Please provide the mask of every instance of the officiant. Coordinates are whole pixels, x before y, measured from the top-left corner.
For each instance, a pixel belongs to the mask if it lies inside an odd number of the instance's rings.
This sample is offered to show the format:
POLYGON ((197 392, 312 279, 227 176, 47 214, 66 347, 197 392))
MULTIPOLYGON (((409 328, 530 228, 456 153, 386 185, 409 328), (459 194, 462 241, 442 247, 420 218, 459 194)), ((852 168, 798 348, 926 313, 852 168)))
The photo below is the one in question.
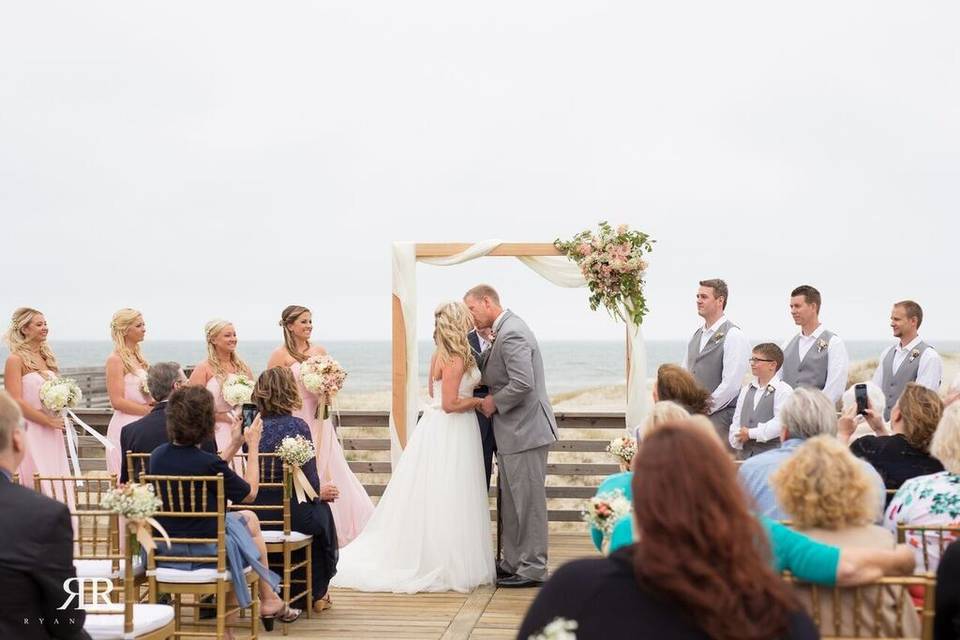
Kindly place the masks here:
MULTIPOLYGON (((492 464, 493 456, 497 449, 491 419, 479 411, 476 411, 482 443, 487 487, 489 491, 492 470, 492 464)), ((479 364, 481 354, 491 346, 493 339, 492 328, 479 329, 475 328, 468 333, 468 340, 475 358, 479 364)), ((474 390, 474 397, 483 398, 489 394, 487 386, 481 385, 474 390)))

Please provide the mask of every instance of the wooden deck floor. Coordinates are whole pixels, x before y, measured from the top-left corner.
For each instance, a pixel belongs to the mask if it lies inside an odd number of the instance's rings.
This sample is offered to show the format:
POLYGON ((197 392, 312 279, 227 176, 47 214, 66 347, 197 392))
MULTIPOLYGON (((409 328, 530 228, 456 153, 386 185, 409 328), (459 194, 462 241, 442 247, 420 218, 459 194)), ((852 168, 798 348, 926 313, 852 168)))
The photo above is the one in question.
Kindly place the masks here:
MULTIPOLYGON (((310 619, 304 617, 288 627, 288 640, 302 640, 320 638, 407 638, 452 640, 457 639, 498 639, 515 638, 518 627, 530 603, 536 595, 538 589, 498 589, 483 587, 470 594, 448 593, 406 595, 396 594, 363 593, 335 588, 331 593, 334 603, 332 608, 310 619)), ((551 570, 574 558, 597 555, 586 533, 550 533, 549 563, 551 570)), ((283 637, 278 626, 272 633, 262 633, 262 637, 283 637)))

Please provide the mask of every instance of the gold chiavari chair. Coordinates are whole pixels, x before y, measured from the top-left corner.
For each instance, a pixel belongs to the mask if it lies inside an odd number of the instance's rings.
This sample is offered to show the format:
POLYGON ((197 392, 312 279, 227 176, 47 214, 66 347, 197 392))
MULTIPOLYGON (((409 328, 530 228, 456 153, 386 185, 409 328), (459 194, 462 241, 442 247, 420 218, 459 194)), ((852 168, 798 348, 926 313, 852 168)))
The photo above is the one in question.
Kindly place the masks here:
MULTIPOLYGON (((231 505, 230 509, 254 511, 258 516, 268 553, 282 554, 283 600, 293 606, 296 601, 304 599, 304 609, 309 619, 312 605, 312 557, 311 548, 313 536, 291 530, 292 469, 275 454, 259 453, 259 485, 258 496, 275 495, 278 499, 268 504, 253 504, 231 505), (292 579, 293 572, 303 568, 307 579, 292 579), (295 563, 293 559, 293 552, 304 550, 304 559, 295 563), (296 596, 291 597, 291 589, 293 584, 305 586, 296 596), (272 481, 279 476, 281 481, 272 481)), ((288 634, 288 625, 283 623, 283 636, 288 634)))
POLYGON ((14 473, 12 474, 11 479, 11 483, 16 484, 20 484, 20 478, 19 473, 14 473))
MULTIPOLYGON (((144 474, 140 478, 141 482, 153 485, 156 493, 165 503, 155 517, 205 519, 216 522, 216 538, 200 538, 170 537, 172 543, 216 545, 212 555, 196 556, 173 556, 162 540, 158 540, 158 548, 147 555, 147 575, 151 602, 155 603, 160 592, 169 593, 173 597, 175 616, 175 636, 208 637, 223 638, 227 624, 227 617, 242 610, 239 605, 227 609, 227 597, 234 589, 227 566, 226 553, 225 493, 222 473, 215 476, 176 476, 144 474), (192 609, 196 615, 199 611, 198 597, 214 593, 216 610, 215 633, 205 632, 198 623, 197 630, 183 631, 182 626, 182 608, 192 609), (185 570, 157 567, 158 562, 214 564, 216 568, 185 570), (209 504, 208 492, 212 489, 216 497, 215 504, 209 504), (183 602, 183 595, 193 595, 193 603, 183 602)), ((244 573, 246 583, 251 592, 252 600, 250 607, 249 638, 256 640, 259 621, 259 607, 258 574, 247 567, 244 573)), ((243 623, 230 626, 244 627, 243 623)))
POLYGON ((132 482, 137 482, 141 475, 147 474, 149 470, 149 463, 150 453, 136 453, 129 450, 126 454, 127 472, 128 479, 132 482))
POLYGON ((897 525, 897 537, 899 543, 905 543, 917 550, 922 563, 918 563, 917 570, 928 571, 935 571, 940 558, 947 546, 960 537, 960 523, 949 525, 897 525))
POLYGON ((933 636, 935 576, 931 574, 916 576, 882 578, 870 583, 853 587, 826 587, 800 582, 786 573, 783 578, 793 584, 803 606, 813 619, 823 639, 872 638, 886 638, 932 640, 933 636), (922 594, 923 605, 915 608, 911 595, 911 589, 922 594))
POLYGON ((34 489, 40 493, 42 487, 47 488, 54 494, 62 497, 70 510, 74 544, 74 564, 79 578, 105 578, 113 580, 120 580, 124 557, 120 550, 119 515, 101 508, 100 503, 104 495, 116 486, 116 476, 95 478, 89 477, 77 478, 73 476, 42 476, 37 472, 34 476, 34 489))

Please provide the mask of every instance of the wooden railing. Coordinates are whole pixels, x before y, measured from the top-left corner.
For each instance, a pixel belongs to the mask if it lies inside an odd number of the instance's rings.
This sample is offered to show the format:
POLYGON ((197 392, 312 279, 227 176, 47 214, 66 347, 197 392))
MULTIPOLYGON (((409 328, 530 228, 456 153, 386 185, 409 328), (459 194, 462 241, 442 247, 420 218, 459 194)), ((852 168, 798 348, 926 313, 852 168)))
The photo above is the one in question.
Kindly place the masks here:
MULTIPOLYGON (((593 495, 603 478, 620 470, 614 458, 605 452, 609 440, 623 433, 624 417, 622 413, 582 412, 557 413, 558 425, 561 429, 561 440, 555 443, 550 452, 547 469, 548 518, 555 522, 580 522, 582 502, 593 495)), ((377 497, 382 495, 391 474, 388 411, 345 411, 340 413, 338 430, 350 468, 357 474, 370 496, 377 497)), ((103 448, 90 436, 79 436, 81 466, 84 472, 106 470, 103 448)), ((105 433, 111 414, 109 409, 88 408, 76 410, 78 416, 91 426, 105 433)), ((495 517, 495 486, 491 490, 491 517, 495 517)))
MULTIPOLYGON (((106 385, 105 367, 82 367, 78 368, 63 368, 59 373, 62 377, 73 378, 81 388, 83 396, 80 406, 90 408, 109 408, 109 400, 106 385)), ((4 376, 0 372, 0 387, 2 389, 4 376)))

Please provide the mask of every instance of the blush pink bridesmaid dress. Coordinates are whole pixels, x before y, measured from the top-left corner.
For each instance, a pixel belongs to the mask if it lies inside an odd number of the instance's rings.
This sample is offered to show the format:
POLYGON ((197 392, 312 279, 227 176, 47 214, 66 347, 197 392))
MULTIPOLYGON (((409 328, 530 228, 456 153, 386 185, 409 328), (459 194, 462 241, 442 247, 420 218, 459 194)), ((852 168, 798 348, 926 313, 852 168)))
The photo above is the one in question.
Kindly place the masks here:
POLYGON ((317 455, 317 470, 321 483, 332 481, 339 489, 339 498, 329 504, 334 517, 340 547, 344 547, 359 535, 375 510, 373 503, 359 480, 349 467, 337 437, 331 420, 320 421, 315 417, 318 404, 318 397, 303 386, 300 377, 300 363, 295 362, 290 367, 296 379, 303 403, 302 408, 292 414, 302 419, 309 425, 317 455))
MULTIPOLYGON (((120 440, 121 429, 125 426, 143 416, 128 414, 115 409, 107 428, 107 439, 116 447, 111 451, 107 451, 107 467, 109 472, 119 476, 121 455, 120 440)), ((126 400, 142 404, 148 404, 151 399, 143 393, 141 387, 142 379, 138 373, 125 373, 124 378, 124 396, 126 400)))
MULTIPOLYGON (((25 419, 26 425, 26 454, 19 468, 20 481, 23 486, 34 489, 34 474, 38 473, 42 476, 71 476, 71 471, 69 466, 66 445, 63 431, 25 419)), ((39 372, 30 372, 22 377, 22 395, 24 402, 33 408, 49 415, 54 415, 43 406, 40 397, 40 388, 47 378, 39 372)), ((62 485, 58 487, 51 487, 49 482, 44 482, 41 488, 44 494, 66 503, 72 504, 72 496, 63 496, 62 485)))
MULTIPOLYGON (((230 420, 218 415, 215 427, 215 438, 218 451, 224 451, 230 443, 231 437, 231 428, 232 424, 230 420)), ((218 414, 230 411, 234 408, 224 400, 220 381, 215 375, 207 382, 206 387, 214 397, 215 405, 215 410, 218 414)))

